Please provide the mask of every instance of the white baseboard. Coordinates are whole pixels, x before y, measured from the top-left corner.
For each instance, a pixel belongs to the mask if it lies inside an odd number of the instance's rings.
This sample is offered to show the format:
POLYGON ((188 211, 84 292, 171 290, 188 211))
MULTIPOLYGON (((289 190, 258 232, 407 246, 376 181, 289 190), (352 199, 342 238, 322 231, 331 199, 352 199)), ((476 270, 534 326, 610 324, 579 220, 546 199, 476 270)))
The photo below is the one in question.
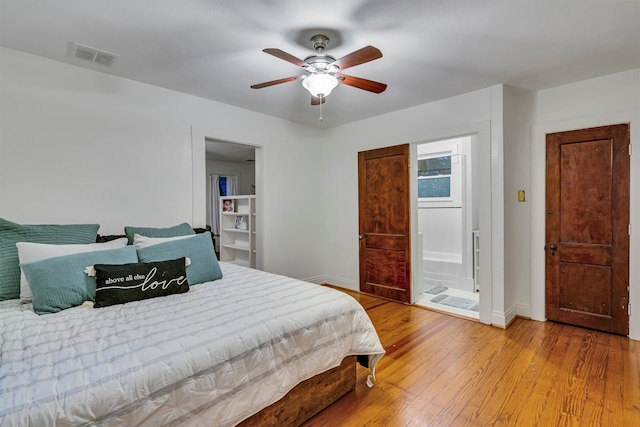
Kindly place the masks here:
POLYGON ((322 284, 327 283, 324 278, 326 276, 319 275, 321 276, 315 276, 299 279, 301 280, 317 284, 322 284))
POLYGON ((531 306, 527 304, 515 304, 514 307, 517 316, 519 316, 525 318, 531 319, 531 306))
POLYGON ((329 275, 321 275, 301 279, 309 282, 319 284, 329 284, 344 288, 346 289, 358 291, 359 289, 359 282, 357 281, 351 280, 329 275))
POLYGON ((531 310, 529 305, 515 304, 504 312, 494 311, 492 313, 492 325, 503 328, 507 328, 513 321, 518 316, 530 318, 530 314, 531 310))

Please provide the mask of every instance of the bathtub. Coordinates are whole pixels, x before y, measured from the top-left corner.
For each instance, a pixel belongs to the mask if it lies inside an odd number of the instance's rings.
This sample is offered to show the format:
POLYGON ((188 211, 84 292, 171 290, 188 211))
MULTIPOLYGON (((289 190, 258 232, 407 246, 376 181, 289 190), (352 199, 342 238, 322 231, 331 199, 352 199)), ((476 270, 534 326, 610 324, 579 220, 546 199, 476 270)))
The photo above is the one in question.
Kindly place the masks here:
POLYGON ((474 292, 474 284, 473 277, 466 277, 465 271, 467 270, 463 264, 461 254, 456 254, 448 253, 423 251, 423 258, 422 272, 423 282, 423 287, 428 288, 433 285, 444 286, 469 292, 474 292))

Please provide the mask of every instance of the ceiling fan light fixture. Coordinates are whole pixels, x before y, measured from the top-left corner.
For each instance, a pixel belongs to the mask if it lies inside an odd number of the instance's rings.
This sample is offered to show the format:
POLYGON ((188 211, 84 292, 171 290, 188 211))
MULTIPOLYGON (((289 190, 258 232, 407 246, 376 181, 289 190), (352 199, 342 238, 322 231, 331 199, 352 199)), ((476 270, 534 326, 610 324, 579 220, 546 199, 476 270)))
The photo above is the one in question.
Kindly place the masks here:
POLYGON ((308 76, 302 80, 302 84, 304 88, 310 92, 312 96, 319 97, 324 97, 328 96, 331 92, 339 83, 337 78, 333 75, 325 73, 316 73, 308 76))
POLYGON ((342 74, 343 70, 381 58, 382 54, 379 49, 372 46, 366 46, 336 60, 333 56, 325 54, 324 50, 329 40, 325 35, 315 35, 311 40, 316 53, 302 60, 288 53, 276 48, 265 48, 263 52, 302 68, 307 74, 288 77, 257 84, 251 85, 251 89, 259 89, 301 79, 303 87, 311 94, 311 105, 322 105, 325 99, 338 84, 344 84, 359 89, 378 94, 383 92, 387 88, 386 84, 353 76, 342 74))

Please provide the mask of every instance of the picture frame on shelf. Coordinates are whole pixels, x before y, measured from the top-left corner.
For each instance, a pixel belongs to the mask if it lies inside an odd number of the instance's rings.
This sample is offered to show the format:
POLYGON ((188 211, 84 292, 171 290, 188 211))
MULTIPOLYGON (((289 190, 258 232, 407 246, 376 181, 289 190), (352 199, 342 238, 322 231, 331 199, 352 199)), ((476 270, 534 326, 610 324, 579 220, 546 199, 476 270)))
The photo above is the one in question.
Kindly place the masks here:
POLYGON ((236 216, 234 229, 243 229, 244 227, 244 220, 243 216, 236 216))
POLYGON ((223 212, 232 212, 236 211, 234 209, 233 201, 229 199, 224 199, 223 202, 223 212))

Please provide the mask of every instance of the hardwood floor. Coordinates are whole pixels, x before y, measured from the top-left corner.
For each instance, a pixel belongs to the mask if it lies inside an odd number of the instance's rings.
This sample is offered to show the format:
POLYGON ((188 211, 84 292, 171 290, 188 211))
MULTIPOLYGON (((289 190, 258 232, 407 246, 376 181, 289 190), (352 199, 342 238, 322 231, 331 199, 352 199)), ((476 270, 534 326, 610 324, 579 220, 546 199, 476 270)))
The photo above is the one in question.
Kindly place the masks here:
POLYGON ((304 424, 305 427, 332 426, 640 426, 640 343, 621 336, 550 322, 540 322, 518 319, 506 330, 353 292, 349 292, 364 306, 376 327, 386 353, 376 369, 376 381, 373 388, 366 387, 367 370, 358 366, 357 388, 304 424))

